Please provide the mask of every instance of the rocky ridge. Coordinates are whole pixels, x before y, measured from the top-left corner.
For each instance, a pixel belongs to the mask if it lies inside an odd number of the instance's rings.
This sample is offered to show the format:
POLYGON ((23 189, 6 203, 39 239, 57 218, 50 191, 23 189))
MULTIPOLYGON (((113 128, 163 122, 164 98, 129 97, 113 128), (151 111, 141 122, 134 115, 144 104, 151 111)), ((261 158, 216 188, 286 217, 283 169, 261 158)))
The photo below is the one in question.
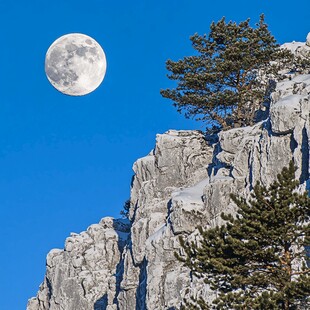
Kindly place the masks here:
MULTIPOLYGON (((309 149, 310 75, 299 75, 278 84, 273 94, 268 118, 250 127, 238 128, 219 133, 218 140, 213 142, 207 141, 200 131, 178 131, 172 130, 157 136, 155 149, 148 155, 136 161, 133 167, 135 173, 131 190, 131 206, 129 214, 130 221, 108 218, 102 219, 99 224, 91 225, 86 231, 79 234, 72 234, 66 241, 64 250, 52 250, 47 257, 45 278, 36 297, 29 300, 27 310, 134 310, 167 310, 178 309, 182 298, 191 295, 201 295, 207 298, 212 298, 212 293, 198 279, 191 277, 189 270, 181 265, 174 257, 175 250, 182 254, 178 239, 180 235, 193 241, 198 237, 196 226, 213 227, 221 222, 220 212, 235 212, 235 207, 228 197, 231 192, 247 197, 257 181, 267 185, 273 181, 276 174, 293 159, 298 168, 297 175, 300 181, 300 190, 304 190, 309 179, 309 149)), ((301 49, 310 49, 307 45, 303 44, 301 49)), ((310 36, 307 42, 310 47, 310 36)))

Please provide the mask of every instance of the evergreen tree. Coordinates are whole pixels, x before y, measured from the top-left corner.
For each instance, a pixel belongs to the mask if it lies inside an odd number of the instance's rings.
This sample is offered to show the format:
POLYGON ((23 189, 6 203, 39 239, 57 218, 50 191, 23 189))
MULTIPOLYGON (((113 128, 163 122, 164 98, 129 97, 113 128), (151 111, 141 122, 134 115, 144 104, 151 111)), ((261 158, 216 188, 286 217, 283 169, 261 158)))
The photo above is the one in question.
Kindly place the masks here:
POLYGON ((268 99, 270 91, 269 76, 273 79, 279 77, 279 68, 293 59, 290 51, 281 49, 268 29, 267 25, 264 21, 264 15, 261 15, 257 28, 251 28, 249 19, 238 24, 232 22, 226 23, 224 16, 219 22, 211 24, 209 36, 195 34, 190 38, 197 55, 186 57, 177 61, 167 60, 166 67, 172 73, 167 77, 178 82, 177 88, 161 90, 162 97, 172 99, 179 112, 185 112, 186 117, 204 121, 215 129, 225 129, 253 124, 256 112, 260 109, 260 105, 268 99))
POLYGON ((123 218, 125 218, 129 219, 129 210, 130 212, 131 202, 129 198, 128 200, 126 200, 123 206, 123 210, 121 210, 120 214, 121 214, 123 218))
POLYGON ((263 310, 274 309, 310 309, 310 263, 305 250, 306 246, 310 244, 310 199, 307 192, 299 193, 295 191, 299 183, 294 176, 296 169, 291 161, 289 168, 284 168, 275 181, 269 188, 258 184, 255 187, 251 198, 248 203, 245 199, 232 195, 231 197, 238 207, 236 218, 222 214, 222 218, 226 221, 226 225, 207 230, 199 229, 202 236, 201 244, 187 243, 180 237, 180 242, 186 253, 185 257, 175 253, 176 257, 192 270, 195 275, 203 279, 212 289, 218 291, 218 296, 210 306, 203 300, 194 302, 187 301, 185 309, 259 309, 263 310))

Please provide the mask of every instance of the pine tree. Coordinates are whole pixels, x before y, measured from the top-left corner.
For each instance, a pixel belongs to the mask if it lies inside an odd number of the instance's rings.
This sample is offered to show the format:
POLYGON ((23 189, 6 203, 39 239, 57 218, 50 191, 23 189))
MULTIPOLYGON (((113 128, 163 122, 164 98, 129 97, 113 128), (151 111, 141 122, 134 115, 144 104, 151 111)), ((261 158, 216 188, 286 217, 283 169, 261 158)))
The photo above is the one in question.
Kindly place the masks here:
POLYGON ((310 263, 305 250, 306 246, 310 244, 310 199, 307 192, 301 193, 295 192, 299 183, 295 178, 295 168, 292 161, 288 168, 284 168, 274 183, 267 188, 259 184, 255 186, 252 196, 248 203, 245 199, 232 195, 231 197, 238 207, 237 217, 222 214, 222 218, 226 221, 225 225, 206 230, 199 228, 202 238, 201 244, 187 243, 180 237, 180 242, 186 253, 185 257, 175 253, 176 257, 192 270, 195 275, 203 279, 212 289, 218 291, 218 297, 208 306, 206 301, 200 300, 195 303, 187 301, 185 309, 259 309, 263 310, 274 309, 310 309, 310 263))
POLYGON ((194 34, 190 39, 197 54, 177 61, 168 60, 165 65, 171 74, 167 77, 178 82, 177 88, 161 90, 162 96, 173 101, 179 112, 185 112, 186 117, 205 121, 208 127, 212 126, 216 129, 226 129, 254 124, 255 114, 259 109, 262 103, 269 100, 270 86, 268 77, 275 79, 279 76, 279 68, 285 63, 290 62, 293 56, 288 50, 282 50, 268 29, 267 25, 264 21, 264 15, 261 15, 257 28, 251 28, 249 19, 238 24, 231 22, 226 23, 224 16, 219 22, 211 24, 209 36, 194 34))
POLYGON ((123 210, 121 210, 120 214, 121 214, 123 218, 125 218, 129 219, 129 215, 131 204, 131 203, 130 199, 129 199, 125 201, 123 206, 123 210))

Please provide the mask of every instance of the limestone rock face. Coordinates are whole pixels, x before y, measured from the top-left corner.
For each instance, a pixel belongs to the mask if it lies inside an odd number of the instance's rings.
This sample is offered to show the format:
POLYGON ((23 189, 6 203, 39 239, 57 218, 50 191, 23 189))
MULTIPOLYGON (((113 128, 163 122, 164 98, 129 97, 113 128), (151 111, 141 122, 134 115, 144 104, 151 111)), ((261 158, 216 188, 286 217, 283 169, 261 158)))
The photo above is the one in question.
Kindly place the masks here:
POLYGON ((269 118, 251 127, 238 128, 219 133, 217 142, 207 141, 200 131, 176 131, 172 130, 157 136, 155 149, 148 155, 136 161, 133 167, 135 174, 132 185, 131 196, 130 221, 105 218, 98 224, 90 226, 85 233, 71 235, 66 241, 65 250, 53 250, 48 254, 46 276, 37 296, 29 301, 27 310, 110 310, 114 309, 127 310, 169 310, 178 309, 183 298, 192 295, 212 299, 213 295, 210 289, 199 280, 191 276, 188 269, 182 266, 174 257, 174 252, 184 255, 179 244, 179 236, 192 241, 199 240, 196 226, 213 227, 221 223, 220 212, 235 213, 235 206, 228 196, 233 192, 248 197, 257 180, 268 186, 292 158, 298 168, 297 175, 303 188, 309 177, 309 145, 310 75, 302 75, 280 83, 272 96, 269 118))
POLYGON ((306 39, 306 44, 309 48, 310 46, 310 32, 309 32, 306 39))
MULTIPOLYGON (((310 57, 309 56, 310 50, 310 33, 308 33, 306 40, 306 42, 298 42, 294 41, 290 43, 286 43, 281 46, 282 47, 290 50, 295 56, 296 57, 300 57, 301 59, 310 57)), ((302 72, 305 73, 307 72, 302 72)))
MULTIPOLYGON (((172 228, 170 216, 173 212, 172 193, 194 185, 208 177, 208 167, 212 159, 213 148, 207 144, 202 133, 197 131, 172 131, 157 136, 155 149, 152 153, 136 162, 133 167, 135 173, 131 194, 131 202, 133 206, 131 212, 132 227, 131 232, 131 242, 124 252, 124 259, 129 268, 125 268, 123 279, 120 285, 121 289, 118 299, 120 309, 164 309, 175 306, 180 297, 180 290, 188 280, 188 271, 179 264, 175 262, 174 253, 179 247, 178 239, 172 228)), ((189 226, 196 227, 195 217, 187 219, 189 226)))
POLYGON ((116 285, 117 279, 117 272, 121 272, 121 253, 129 235, 130 226, 128 220, 115 220, 112 218, 108 217, 101 220, 99 224, 91 225, 86 231, 79 234, 72 234, 66 241, 64 250, 53 250, 48 254, 46 263, 47 271, 44 281, 41 286, 37 297, 29 300, 27 310, 53 310, 64 309, 68 310, 87 309, 97 310, 102 309, 116 309, 114 302, 114 296, 117 289, 116 285))

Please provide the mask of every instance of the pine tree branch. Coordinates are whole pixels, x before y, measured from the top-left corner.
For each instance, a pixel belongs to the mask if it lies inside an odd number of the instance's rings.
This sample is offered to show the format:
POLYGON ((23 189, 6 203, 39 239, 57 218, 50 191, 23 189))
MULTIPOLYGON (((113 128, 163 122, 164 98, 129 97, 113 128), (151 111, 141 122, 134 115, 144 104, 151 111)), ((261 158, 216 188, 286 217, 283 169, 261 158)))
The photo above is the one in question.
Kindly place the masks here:
POLYGON ((310 273, 310 269, 308 269, 303 271, 297 272, 295 272, 290 275, 294 276, 297 275, 301 275, 310 273))

